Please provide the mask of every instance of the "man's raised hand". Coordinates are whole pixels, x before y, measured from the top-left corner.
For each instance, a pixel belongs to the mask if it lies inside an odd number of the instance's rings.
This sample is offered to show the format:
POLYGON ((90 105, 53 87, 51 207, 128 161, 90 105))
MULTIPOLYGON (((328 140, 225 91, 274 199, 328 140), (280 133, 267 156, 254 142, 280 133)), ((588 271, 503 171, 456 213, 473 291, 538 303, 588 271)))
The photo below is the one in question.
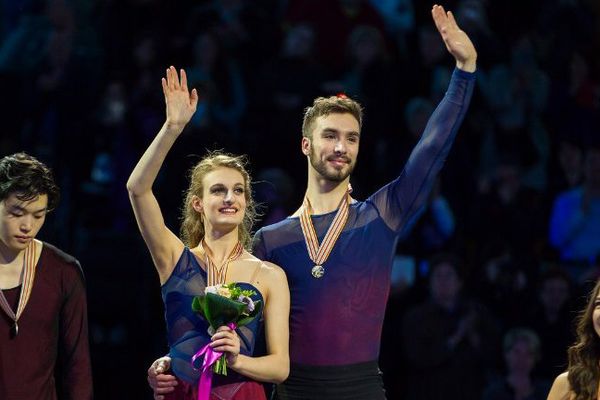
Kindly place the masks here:
POLYGON ((454 57, 458 68, 468 72, 474 72, 476 68, 476 63, 477 53, 473 44, 466 33, 460 29, 451 11, 446 12, 442 6, 438 5, 434 5, 432 9, 432 16, 436 26, 448 50, 454 57))

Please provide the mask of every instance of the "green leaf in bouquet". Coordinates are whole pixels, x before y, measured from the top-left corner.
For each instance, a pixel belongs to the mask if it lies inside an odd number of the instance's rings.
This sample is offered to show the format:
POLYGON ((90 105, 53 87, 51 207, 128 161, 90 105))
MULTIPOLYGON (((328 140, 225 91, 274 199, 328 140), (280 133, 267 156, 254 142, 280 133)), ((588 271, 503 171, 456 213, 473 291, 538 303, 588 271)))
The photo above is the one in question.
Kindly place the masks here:
POLYGON ((203 305, 204 316, 211 326, 216 329, 221 326, 226 325, 231 322, 235 322, 245 309, 246 305, 240 302, 218 295, 211 293, 209 293, 204 296, 204 307, 203 305))
POLYGON ((194 312, 198 312, 202 314, 204 317, 205 297, 206 296, 195 296, 192 302, 192 309, 194 312))
POLYGON ((250 323, 260 312, 262 310, 263 304, 261 300, 259 300, 254 302, 254 309, 249 315, 242 318, 237 322, 237 326, 244 326, 250 323))

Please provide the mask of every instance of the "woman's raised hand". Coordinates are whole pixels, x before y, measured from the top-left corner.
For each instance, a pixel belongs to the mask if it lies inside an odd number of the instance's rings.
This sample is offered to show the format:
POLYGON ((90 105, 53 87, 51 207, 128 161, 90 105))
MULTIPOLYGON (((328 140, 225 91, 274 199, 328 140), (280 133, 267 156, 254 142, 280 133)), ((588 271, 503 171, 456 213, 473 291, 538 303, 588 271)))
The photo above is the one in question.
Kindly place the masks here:
POLYGON ((166 78, 162 78, 162 86, 166 104, 166 120, 167 126, 182 129, 190 120, 196 110, 198 99, 198 95, 196 89, 188 90, 186 73, 182 68, 180 71, 180 76, 178 76, 176 69, 172 66, 166 70, 166 78))

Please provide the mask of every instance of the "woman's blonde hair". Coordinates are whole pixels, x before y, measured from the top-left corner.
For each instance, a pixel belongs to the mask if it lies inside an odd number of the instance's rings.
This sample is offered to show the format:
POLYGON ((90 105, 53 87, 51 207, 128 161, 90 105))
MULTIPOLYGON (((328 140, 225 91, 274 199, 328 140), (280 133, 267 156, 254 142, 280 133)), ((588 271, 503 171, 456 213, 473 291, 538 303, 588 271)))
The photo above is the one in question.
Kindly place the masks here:
POLYGON ((194 195, 202 199, 204 187, 203 179, 209 173, 220 167, 230 168, 240 172, 244 180, 244 194, 246 201, 246 207, 243 220, 239 227, 238 232, 240 242, 247 250, 251 242, 251 229, 256 217, 256 212, 255 203, 251 191, 251 178, 246 168, 247 160, 244 155, 238 156, 218 151, 207 153, 195 166, 190 169, 189 174, 190 184, 185 194, 185 201, 182 209, 180 234, 185 245, 191 248, 196 247, 205 236, 205 232, 201 214, 193 208, 192 202, 194 195))

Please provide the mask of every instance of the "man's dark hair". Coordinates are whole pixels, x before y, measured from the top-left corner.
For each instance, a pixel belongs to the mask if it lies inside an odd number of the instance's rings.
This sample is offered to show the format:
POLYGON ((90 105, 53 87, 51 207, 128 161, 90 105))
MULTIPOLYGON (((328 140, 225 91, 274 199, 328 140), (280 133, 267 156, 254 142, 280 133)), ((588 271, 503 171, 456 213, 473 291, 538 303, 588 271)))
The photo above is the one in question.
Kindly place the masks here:
POLYGON ((305 109, 304 114, 302 128, 302 135, 312 140, 312 131, 314 127, 316 119, 321 116, 327 116, 331 114, 340 114, 349 113, 358 121, 359 127, 362 127, 363 111, 362 107, 359 103, 343 94, 336 95, 338 96, 323 97, 319 97, 314 100, 313 105, 305 109))
POLYGON ((57 206, 59 199, 59 189, 54 180, 52 172, 46 165, 30 155, 22 152, 6 156, 0 159, 0 201, 4 200, 14 193, 19 200, 24 201, 28 201, 33 199, 40 195, 46 194, 48 197, 48 211, 52 210, 57 206))

